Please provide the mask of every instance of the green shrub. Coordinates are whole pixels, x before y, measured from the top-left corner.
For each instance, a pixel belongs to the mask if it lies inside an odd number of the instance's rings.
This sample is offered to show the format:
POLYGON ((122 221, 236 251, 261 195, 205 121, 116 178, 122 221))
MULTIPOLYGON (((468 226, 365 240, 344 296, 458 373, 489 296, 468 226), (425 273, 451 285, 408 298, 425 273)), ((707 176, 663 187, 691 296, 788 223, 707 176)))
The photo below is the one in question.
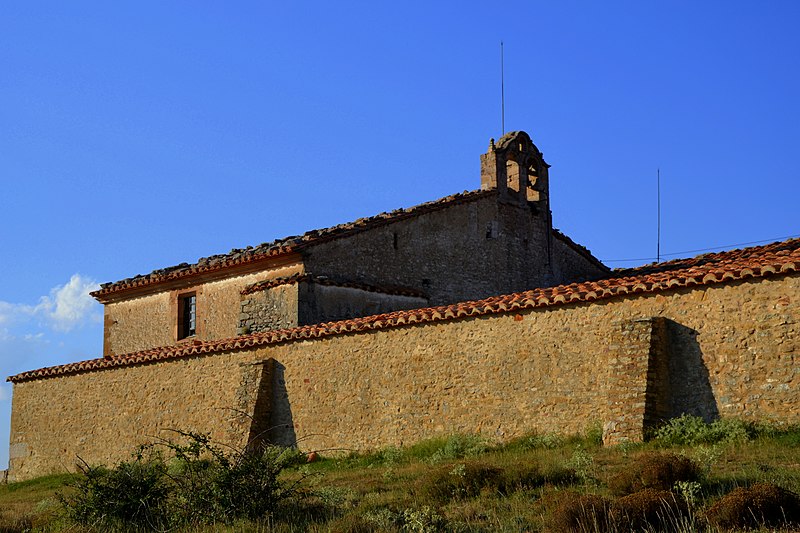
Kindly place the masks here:
POLYGON ((573 471, 579 480, 580 479, 584 484, 593 483, 597 480, 594 475, 595 471, 595 467, 594 456, 584 449, 579 445, 574 451, 572 456, 565 464, 566 469, 573 471))
POLYGON ((531 449, 554 449, 563 445, 565 441, 563 437, 554 433, 535 433, 526 438, 525 447, 531 449))
POLYGON ((180 523, 195 522, 213 523, 217 521, 228 522, 237 518, 256 519, 269 516, 278 502, 292 495, 293 491, 279 482, 278 477, 283 469, 299 462, 298 453, 294 450, 270 446, 251 451, 225 451, 213 444, 207 434, 181 433, 187 440, 186 444, 170 441, 163 443, 175 456, 171 477, 175 485, 173 494, 176 504, 173 512, 178 515, 180 523))
POLYGON ((754 438, 766 431, 765 427, 756 424, 735 419, 719 419, 709 424, 700 417, 691 415, 683 415, 680 417, 672 419, 664 425, 656 430, 653 436, 656 441, 663 445, 674 446, 724 443, 743 442, 754 438))
POLYGON ((642 455, 629 465, 621 472, 609 479, 607 484, 612 493, 618 495, 624 495, 647 489, 671 490, 679 482, 694 482, 700 478, 700 467, 692 460, 684 456, 666 453, 648 453, 642 455))
POLYGON ((69 518, 78 523, 105 529, 159 529, 191 523, 229 523, 237 519, 258 520, 269 516, 280 502, 296 494, 295 487, 284 485, 278 478, 281 471, 298 460, 297 453, 280 448, 267 447, 257 451, 226 452, 212 444, 207 435, 179 432, 185 442, 163 441, 162 445, 174 458, 168 463, 152 446, 141 449, 131 461, 121 462, 113 468, 84 465, 81 469, 82 474, 74 483, 74 493, 61 498, 69 518))
POLYGON ((583 436, 589 445, 598 446, 602 446, 603 442, 603 431, 602 422, 596 421, 587 426, 583 436))
POLYGON ((445 518, 429 507, 424 506, 420 508, 410 509, 406 509, 401 513, 402 523, 403 523, 402 530, 413 533, 434 533, 445 530, 446 522, 445 518))
POLYGON ((705 516, 710 525, 725 529, 737 529, 758 528, 762 527, 773 528, 800 526, 800 496, 771 483, 758 483, 748 487, 740 487, 725 495, 708 509, 705 516))
POLYGON ((163 528, 169 524, 169 513, 166 502, 171 490, 166 473, 166 465, 160 457, 145 457, 139 452, 133 461, 119 463, 116 467, 111 469, 100 466, 79 465, 82 475, 72 485, 76 491, 68 497, 61 496, 69 518, 81 524, 111 529, 126 527, 137 529, 154 529, 163 528))
POLYGON ((475 456, 483 453, 487 451, 489 446, 485 439, 477 435, 460 435, 456 434, 450 436, 445 440, 443 445, 432 454, 430 458, 430 463, 436 463, 448 460, 458 459, 475 456))
POLYGON ((463 499, 477 496, 485 487, 494 490, 503 483, 502 469, 479 463, 458 463, 437 468, 422 478, 420 492, 425 498, 439 504, 443 504, 455 499, 463 499))

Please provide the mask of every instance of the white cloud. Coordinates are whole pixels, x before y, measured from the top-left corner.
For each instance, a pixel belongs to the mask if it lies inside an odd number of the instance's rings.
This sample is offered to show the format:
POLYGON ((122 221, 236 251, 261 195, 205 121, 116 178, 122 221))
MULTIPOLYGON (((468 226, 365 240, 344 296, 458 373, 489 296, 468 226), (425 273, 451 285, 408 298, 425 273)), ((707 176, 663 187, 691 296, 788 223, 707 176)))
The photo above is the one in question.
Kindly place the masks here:
MULTIPOLYGON (((100 287, 95 281, 79 274, 74 274, 66 284, 51 288, 49 296, 42 296, 37 305, 18 304, 0 301, 0 336, 4 331, 7 338, 10 334, 9 326, 26 322, 34 318, 39 318, 49 327, 60 332, 66 332, 89 322, 98 322, 102 319, 99 306, 88 293, 100 287)), ((33 336, 40 339, 41 334, 26 334, 26 340, 34 340, 33 336)))
POLYGON ((96 310, 98 305, 89 293, 99 288, 98 282, 75 273, 66 284, 52 289, 49 296, 43 296, 33 312, 43 315, 55 330, 65 332, 88 321, 95 321, 100 319, 96 310))

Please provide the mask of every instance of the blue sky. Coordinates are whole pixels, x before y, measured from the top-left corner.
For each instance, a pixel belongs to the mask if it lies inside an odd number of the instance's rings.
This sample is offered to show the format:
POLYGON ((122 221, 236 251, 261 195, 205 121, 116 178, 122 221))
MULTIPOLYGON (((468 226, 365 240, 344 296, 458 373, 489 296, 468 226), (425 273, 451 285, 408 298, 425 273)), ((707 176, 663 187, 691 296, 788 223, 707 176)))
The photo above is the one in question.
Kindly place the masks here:
MULTIPOLYGON (((798 235, 798 169, 795 159, 800 131, 800 2, 773 1, 637 2, 257 2, 218 3, 200 2, 21 2, 4 5, 0 20, 0 241, 0 371, 4 376, 39 367, 99 356, 102 352, 102 308, 85 295, 97 282, 112 281, 167 266, 479 187, 479 155, 501 134, 499 42, 505 41, 505 130, 526 129, 550 164, 553 223, 604 260, 614 267, 652 262, 656 253, 656 170, 661 168, 662 253, 690 256, 697 250, 798 235)), ((0 443, 8 442, 11 386, 0 385, 0 443)), ((0 466, 7 460, 7 446, 0 445, 0 466)))

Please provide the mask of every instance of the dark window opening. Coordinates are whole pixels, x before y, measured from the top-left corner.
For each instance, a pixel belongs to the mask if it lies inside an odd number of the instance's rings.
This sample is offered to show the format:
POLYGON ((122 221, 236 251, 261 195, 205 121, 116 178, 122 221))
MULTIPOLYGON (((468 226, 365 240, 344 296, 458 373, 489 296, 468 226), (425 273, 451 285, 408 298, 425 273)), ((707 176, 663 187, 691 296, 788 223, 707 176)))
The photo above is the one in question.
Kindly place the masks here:
POLYGON ((178 338, 182 339, 196 335, 196 297, 195 293, 190 295, 182 296, 179 301, 179 333, 178 338))
POLYGON ((491 221, 487 224, 486 233, 486 239, 493 239, 498 238, 499 232, 499 225, 498 221, 491 221))

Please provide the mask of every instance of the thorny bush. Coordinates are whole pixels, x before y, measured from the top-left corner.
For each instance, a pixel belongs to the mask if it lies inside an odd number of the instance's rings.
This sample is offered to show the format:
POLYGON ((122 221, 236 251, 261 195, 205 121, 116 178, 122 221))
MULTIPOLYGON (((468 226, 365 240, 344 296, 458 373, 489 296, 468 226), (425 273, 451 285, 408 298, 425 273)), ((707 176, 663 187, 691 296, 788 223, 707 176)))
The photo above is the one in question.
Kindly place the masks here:
POLYGON ((298 482, 287 484, 278 477, 283 469, 298 462, 301 456, 294 450, 269 446, 253 449, 227 451, 214 444, 207 434, 177 431, 182 441, 167 440, 140 448, 130 461, 122 462, 111 468, 101 466, 79 465, 82 474, 74 484, 75 491, 70 495, 60 497, 69 517, 77 523, 110 529, 128 529, 151 530, 188 524, 221 522, 228 523, 238 519, 256 520, 269 517, 280 502, 299 495, 298 482))

